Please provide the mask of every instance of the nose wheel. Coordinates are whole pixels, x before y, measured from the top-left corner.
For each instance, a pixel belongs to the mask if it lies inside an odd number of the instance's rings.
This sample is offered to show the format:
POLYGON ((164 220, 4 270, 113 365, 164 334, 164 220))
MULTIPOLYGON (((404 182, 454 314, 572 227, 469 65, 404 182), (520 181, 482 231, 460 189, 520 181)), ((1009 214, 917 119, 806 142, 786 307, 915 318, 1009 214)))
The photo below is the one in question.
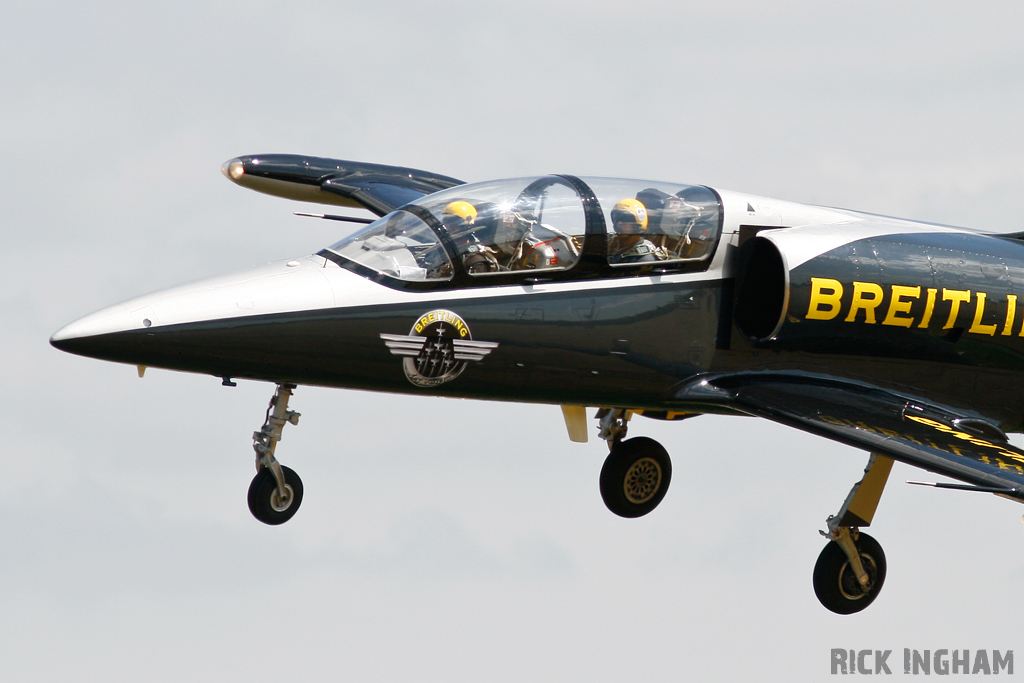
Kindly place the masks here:
POLYGON ((253 434, 253 445, 256 455, 256 465, 257 473, 250 485, 248 492, 248 506, 255 519, 269 525, 279 525, 289 520, 297 511, 303 498, 303 486, 300 478, 292 469, 280 465, 275 456, 277 443, 281 440, 284 425, 288 423, 297 425, 300 414, 288 409, 288 403, 295 385, 281 383, 277 389, 268 407, 265 421, 261 429, 253 434))
POLYGON ((256 519, 268 525, 277 525, 288 521, 297 511, 302 501, 303 489, 301 479, 291 468, 280 466, 285 480, 285 495, 281 496, 276 479, 269 468, 262 468, 253 479, 248 490, 248 505, 251 512, 256 519))

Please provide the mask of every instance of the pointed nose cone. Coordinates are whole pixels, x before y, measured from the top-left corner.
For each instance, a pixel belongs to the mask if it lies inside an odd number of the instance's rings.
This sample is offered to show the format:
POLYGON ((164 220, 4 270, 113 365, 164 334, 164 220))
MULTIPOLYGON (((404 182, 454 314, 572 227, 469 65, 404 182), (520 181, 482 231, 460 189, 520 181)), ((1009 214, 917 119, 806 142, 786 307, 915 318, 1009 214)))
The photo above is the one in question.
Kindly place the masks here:
POLYGON ((50 340, 51 345, 60 350, 80 355, 116 360, 110 356, 113 349, 108 348, 111 336, 131 330, 144 329, 153 323, 143 315, 135 314, 124 304, 118 304, 101 310, 68 324, 53 334, 50 340))
POLYGON ((221 372, 231 365, 233 350, 249 348, 261 342, 261 330, 298 311, 321 310, 335 305, 334 291, 323 271, 323 259, 309 258, 269 264, 153 293, 106 308, 73 322, 57 331, 49 340, 55 348, 75 354, 116 362, 201 372, 221 372))

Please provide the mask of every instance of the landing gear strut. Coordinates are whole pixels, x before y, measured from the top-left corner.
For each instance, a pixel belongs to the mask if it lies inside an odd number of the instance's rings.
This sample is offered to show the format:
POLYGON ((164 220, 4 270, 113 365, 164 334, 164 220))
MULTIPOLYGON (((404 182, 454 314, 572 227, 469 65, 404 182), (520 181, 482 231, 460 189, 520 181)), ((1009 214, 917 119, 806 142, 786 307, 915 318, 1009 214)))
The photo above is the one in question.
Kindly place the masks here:
POLYGON ((285 423, 297 425, 300 414, 288 409, 288 402, 296 385, 288 384, 279 384, 275 393, 269 404, 265 421, 261 430, 253 433, 253 445, 256 455, 256 465, 257 473, 250 485, 248 493, 248 503, 250 511, 257 520, 269 525, 277 525, 288 521, 297 511, 302 501, 303 489, 301 480, 294 471, 279 464, 275 456, 276 445, 281 439, 285 423))
POLYGON ((603 466, 600 477, 600 487, 602 498, 610 511, 622 517, 631 518, 643 516, 654 510, 666 494, 671 480, 671 462, 667 451, 655 440, 643 436, 623 441, 631 411, 623 409, 601 409, 597 414, 601 428, 600 436, 609 443, 610 452, 603 466))
POLYGON ((881 546, 870 536, 860 532, 859 527, 869 525, 872 519, 893 463, 892 459, 872 453, 861 481, 854 485, 839 513, 826 519, 828 530, 820 533, 830 540, 819 556, 814 569, 813 584, 817 599, 830 611, 840 614, 851 614, 865 609, 877 596, 884 582, 886 571, 886 561, 881 546))

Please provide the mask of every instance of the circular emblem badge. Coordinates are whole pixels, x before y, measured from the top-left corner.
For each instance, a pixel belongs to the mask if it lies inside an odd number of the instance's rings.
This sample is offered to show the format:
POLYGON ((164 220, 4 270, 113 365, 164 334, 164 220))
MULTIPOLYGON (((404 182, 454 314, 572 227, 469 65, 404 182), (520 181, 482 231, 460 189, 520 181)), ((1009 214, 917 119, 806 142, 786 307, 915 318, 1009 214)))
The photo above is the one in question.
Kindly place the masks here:
POLYGON ((439 309, 425 314, 413 326, 409 334, 426 338, 423 348, 415 358, 410 357, 404 358, 404 369, 407 377, 413 384, 426 387, 435 386, 451 380, 458 376, 466 368, 466 362, 456 359, 454 340, 459 339, 471 339, 468 327, 460 316, 450 311, 439 309))
POLYGON ((457 313, 444 309, 436 309, 421 316, 413 325, 408 336, 385 334, 380 335, 393 354, 403 356, 403 369, 410 382, 419 387, 433 387, 455 379, 464 371, 469 361, 479 361, 499 345, 493 342, 473 341, 468 325, 457 313))

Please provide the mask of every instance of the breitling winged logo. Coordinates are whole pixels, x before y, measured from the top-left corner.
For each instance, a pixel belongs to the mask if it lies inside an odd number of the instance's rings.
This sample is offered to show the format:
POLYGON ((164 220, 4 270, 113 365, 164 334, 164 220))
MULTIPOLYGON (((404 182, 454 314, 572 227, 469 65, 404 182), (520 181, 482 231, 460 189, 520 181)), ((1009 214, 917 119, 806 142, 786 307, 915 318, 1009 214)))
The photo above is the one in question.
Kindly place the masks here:
POLYGON ((461 317, 450 311, 439 309, 424 314, 413 326, 409 335, 379 334, 392 354, 403 357, 403 368, 408 379, 417 386, 431 387, 450 381, 463 372, 469 361, 480 361, 499 346, 497 342, 473 341, 468 326, 461 317))

